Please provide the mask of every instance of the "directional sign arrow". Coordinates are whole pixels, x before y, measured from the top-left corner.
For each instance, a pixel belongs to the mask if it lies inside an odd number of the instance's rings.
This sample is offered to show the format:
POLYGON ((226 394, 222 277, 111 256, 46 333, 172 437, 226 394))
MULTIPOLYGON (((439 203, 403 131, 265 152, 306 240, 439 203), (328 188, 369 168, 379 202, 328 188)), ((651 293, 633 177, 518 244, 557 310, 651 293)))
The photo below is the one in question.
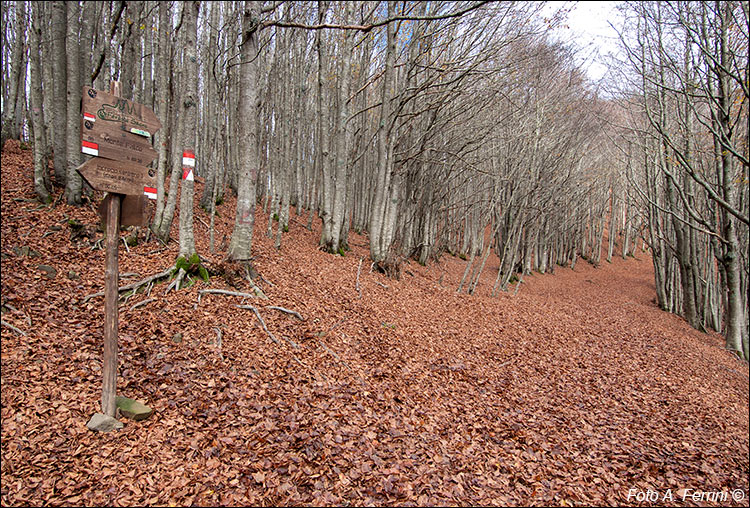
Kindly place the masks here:
POLYGON ((130 161, 137 164, 146 165, 153 161, 158 154, 151 146, 147 138, 123 130, 122 124, 92 120, 88 114, 84 114, 82 121, 81 134, 82 144, 81 151, 89 155, 124 161, 130 161))
POLYGON ((132 163, 95 157, 87 161, 76 169, 82 177, 96 190, 115 193, 140 196, 144 194, 144 187, 156 187, 155 170, 132 163))
POLYGON ((129 132, 143 131, 152 134, 159 130, 161 124, 158 118, 151 109, 141 104, 98 90, 85 86, 82 95, 82 108, 84 115, 94 119, 94 123, 107 124, 115 124, 129 132))

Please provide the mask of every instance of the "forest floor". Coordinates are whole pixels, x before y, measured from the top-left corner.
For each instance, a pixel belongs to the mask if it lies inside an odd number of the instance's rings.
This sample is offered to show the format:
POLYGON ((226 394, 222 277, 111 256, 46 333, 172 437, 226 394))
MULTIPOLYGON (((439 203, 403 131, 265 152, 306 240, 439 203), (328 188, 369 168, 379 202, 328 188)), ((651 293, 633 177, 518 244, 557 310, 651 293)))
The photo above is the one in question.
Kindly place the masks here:
MULTIPOLYGON (((293 216, 279 252, 265 234, 268 216, 258 209, 253 250, 268 301, 210 294, 198 301, 199 289, 230 289, 220 277, 165 295, 165 282, 120 304, 118 394, 145 402, 156 411, 150 418, 109 433, 90 432, 85 424, 100 407, 104 298, 84 298, 104 289, 104 251, 91 246, 102 237, 95 208, 102 195, 81 207, 44 207, 33 201, 31 152, 11 142, 2 155, 2 319, 26 335, 2 325, 2 505, 746 505, 748 485, 748 367, 725 350, 720 335, 701 333, 656 307, 651 257, 639 251, 635 259, 617 258, 596 268, 581 260, 575 267, 526 277, 520 288, 490 298, 498 261, 490 259, 474 296, 455 293, 467 261, 448 256, 425 267, 407 262, 399 281, 370 271, 366 236, 350 234, 351 250, 343 258, 318 251, 319 221, 307 232, 305 215, 293 216), (252 311, 236 308, 241 303, 255 305, 279 344, 272 342, 252 311), (303 321, 269 307, 280 306, 301 313, 303 321), (85 226, 74 232, 70 220, 85 226)), ((160 272, 174 263, 179 246, 142 241, 128 250, 120 243, 121 285, 160 272)), ((218 264, 227 251, 208 252, 207 214, 196 206, 196 242, 201 257, 218 264)), ((229 196, 216 216, 217 246, 232 234, 235 200, 229 196)))

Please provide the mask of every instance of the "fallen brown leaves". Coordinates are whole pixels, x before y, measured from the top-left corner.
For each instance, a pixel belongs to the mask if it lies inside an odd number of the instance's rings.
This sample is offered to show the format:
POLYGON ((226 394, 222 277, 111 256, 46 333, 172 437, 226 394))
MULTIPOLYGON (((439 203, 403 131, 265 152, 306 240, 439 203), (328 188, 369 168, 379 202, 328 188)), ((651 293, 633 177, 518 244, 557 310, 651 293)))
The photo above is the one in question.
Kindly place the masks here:
MULTIPOLYGON (((28 334, 24 337, 2 326, 2 505, 512 505, 733 504, 680 499, 677 490, 748 491, 748 368, 723 350, 720 336, 697 333, 676 317, 659 311, 653 303, 652 267, 646 254, 596 269, 584 264, 526 278, 518 294, 489 298, 497 259, 473 296, 455 294, 465 262, 452 257, 429 267, 407 264, 400 280, 388 280, 363 264, 356 289, 359 258, 367 256, 366 238, 351 234, 352 251, 344 258, 316 250, 319 232, 304 230, 305 216, 294 216, 280 252, 264 234, 266 219, 259 208, 255 267, 270 284, 260 283, 269 301, 207 294, 198 302, 198 289, 227 288, 221 278, 164 296, 164 283, 121 304, 118 393, 148 403, 156 414, 110 435, 89 432, 84 425, 100 404, 103 306, 101 297, 84 302, 84 296, 103 290, 104 254, 84 238, 71 238, 71 218, 96 231, 95 203, 76 208, 63 205, 42 208, 31 200, 31 154, 12 144, 2 158, 2 319, 28 334), (675 502, 639 503, 628 490, 673 492, 675 502), (279 344, 270 341, 253 312, 235 307, 244 302, 256 307, 279 344), (306 320, 272 309, 273 305, 298 312, 306 320), (54 279, 38 268, 41 263, 57 270, 54 279), (132 310, 133 305, 148 298, 155 300, 132 310)), ((120 253, 120 272, 144 277, 163 270, 176 259, 178 245, 140 244, 120 253)), ((228 198, 217 216, 217 238, 231 234, 234 200, 228 198)), ((209 253, 207 229, 195 225, 199 254, 218 264, 226 252, 209 253)))

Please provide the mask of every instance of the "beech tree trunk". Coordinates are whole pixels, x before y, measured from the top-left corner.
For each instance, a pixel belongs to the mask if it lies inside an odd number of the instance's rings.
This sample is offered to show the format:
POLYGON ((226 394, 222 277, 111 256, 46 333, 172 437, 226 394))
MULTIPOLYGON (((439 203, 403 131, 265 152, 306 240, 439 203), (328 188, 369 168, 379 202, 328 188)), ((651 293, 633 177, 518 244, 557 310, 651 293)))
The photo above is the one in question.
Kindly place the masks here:
POLYGON ((258 113, 257 94, 257 61, 258 45, 257 32, 259 20, 257 6, 254 2, 246 2, 242 20, 242 40, 240 46, 240 86, 239 117, 249 120, 240 122, 238 143, 239 161, 239 171, 237 205, 234 228, 232 234, 228 255, 229 259, 248 261, 251 256, 252 240, 256 200, 256 181, 258 170, 257 123, 253 121, 258 113))
MULTIPOLYGON (((375 262, 380 262, 385 259, 386 253, 383 249, 381 240, 386 198, 390 184, 390 179, 392 163, 390 159, 390 142, 391 102, 393 91, 396 42, 395 35, 395 23, 388 23, 386 29, 386 55, 383 79, 381 112, 377 132, 377 165, 374 194, 369 226, 370 240, 370 257, 375 262)), ((392 16, 394 12, 393 2, 388 1, 388 17, 392 16)))
POLYGON ((34 188, 38 199, 44 203, 49 203, 51 199, 49 193, 48 165, 46 149, 46 133, 44 117, 44 105, 42 95, 42 80, 40 58, 42 52, 41 9, 41 2, 34 2, 31 6, 32 13, 31 18, 31 27, 29 34, 31 93, 31 104, 33 128, 34 166, 34 188))
POLYGON ((81 162, 81 141, 80 137, 81 111, 80 61, 81 61, 79 40, 80 14, 78 2, 67 2, 67 28, 65 41, 67 68, 67 124, 65 129, 67 142, 67 175, 65 191, 65 197, 68 204, 77 205, 81 203, 82 195, 82 178, 76 170, 81 162))
POLYGON ((200 9, 200 1, 192 1, 184 6, 184 12, 183 27, 185 31, 185 37, 183 51, 183 64, 185 68, 185 77, 182 95, 180 101, 182 106, 179 117, 184 124, 181 130, 181 137, 183 176, 180 197, 179 230, 180 256, 189 257, 196 252, 193 223, 194 184, 195 162, 199 154, 195 153, 196 142, 198 74, 196 43, 197 35, 197 21, 200 9))
MULTIPOLYGON (((353 37, 352 32, 347 30, 343 34, 343 38, 338 70, 339 82, 339 108, 336 120, 335 157, 335 169, 333 177, 333 200, 331 226, 331 238, 326 247, 330 253, 341 253, 342 237, 346 238, 347 232, 342 231, 346 212, 347 190, 348 150, 347 122, 349 113, 348 105, 351 79, 351 41, 353 37)), ((345 2, 344 20, 348 22, 352 13, 352 2, 345 2)))
POLYGON ((162 241, 166 240, 163 223, 165 220, 164 216, 165 204, 165 181, 167 174, 167 166, 170 154, 168 141, 172 128, 168 100, 169 95, 168 84, 170 64, 170 49, 168 36, 172 30, 171 22, 169 18, 169 2, 159 2, 158 25, 158 49, 156 99, 158 104, 157 111, 161 125, 160 129, 156 134, 156 148, 158 152, 157 167, 157 190, 156 209, 152 225, 152 230, 162 241))
POLYGON ((68 173, 67 156, 67 76, 66 43, 67 19, 66 3, 61 1, 54 1, 51 8, 52 56, 52 63, 54 79, 52 85, 54 96, 54 108, 51 115, 54 126, 54 158, 55 180, 59 186, 66 187, 68 173))
POLYGON ((17 102, 19 95, 23 95, 22 82, 21 78, 24 73, 24 59, 25 45, 24 41, 26 32, 26 17, 25 2, 19 0, 14 3, 15 19, 15 39, 11 56, 11 71, 8 86, 9 90, 3 105, 2 130, 0 136, 0 148, 2 148, 8 139, 19 139, 20 135, 20 126, 17 122, 17 102))

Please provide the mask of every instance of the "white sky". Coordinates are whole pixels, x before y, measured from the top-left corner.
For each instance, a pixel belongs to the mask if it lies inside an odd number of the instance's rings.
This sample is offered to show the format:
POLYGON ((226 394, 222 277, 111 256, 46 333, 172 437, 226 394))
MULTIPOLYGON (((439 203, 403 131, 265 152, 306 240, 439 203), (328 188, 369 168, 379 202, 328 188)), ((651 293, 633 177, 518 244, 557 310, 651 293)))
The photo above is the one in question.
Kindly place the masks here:
POLYGON ((560 8, 572 9, 564 23, 556 31, 562 40, 574 42, 580 50, 579 55, 580 61, 590 79, 597 81, 605 75, 607 70, 605 58, 610 54, 617 54, 618 40, 617 32, 607 23, 610 22, 619 28, 622 22, 622 18, 615 7, 621 2, 615 1, 549 1, 543 11, 545 15, 550 15, 560 8))

